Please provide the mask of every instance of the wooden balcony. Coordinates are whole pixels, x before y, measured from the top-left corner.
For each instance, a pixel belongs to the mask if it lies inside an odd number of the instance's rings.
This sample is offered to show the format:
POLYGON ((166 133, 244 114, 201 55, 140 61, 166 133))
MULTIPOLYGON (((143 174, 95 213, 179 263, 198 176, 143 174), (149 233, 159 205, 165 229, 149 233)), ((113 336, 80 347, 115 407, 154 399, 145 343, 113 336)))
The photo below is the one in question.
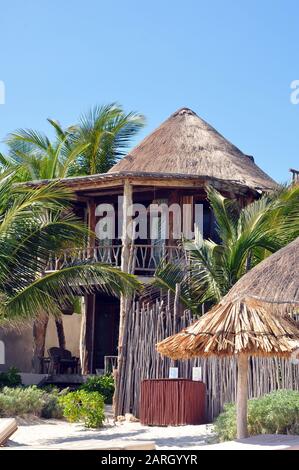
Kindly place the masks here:
MULTIPOLYGON (((131 246, 130 257, 130 272, 142 276, 152 276, 162 260, 175 263, 183 259, 185 255, 183 250, 178 246, 170 246, 163 244, 137 244, 131 246)), ((51 257, 46 272, 52 272, 80 261, 99 262, 106 263, 117 267, 121 267, 121 255, 122 245, 112 244, 103 246, 89 247, 82 249, 67 249, 60 256, 51 257)))

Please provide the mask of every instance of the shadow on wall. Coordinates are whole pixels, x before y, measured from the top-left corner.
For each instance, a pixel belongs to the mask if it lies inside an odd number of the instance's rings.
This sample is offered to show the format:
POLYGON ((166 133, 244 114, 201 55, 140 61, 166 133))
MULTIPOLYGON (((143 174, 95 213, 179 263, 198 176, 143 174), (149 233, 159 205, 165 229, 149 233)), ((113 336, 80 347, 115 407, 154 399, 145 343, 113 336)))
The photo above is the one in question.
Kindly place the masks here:
MULTIPOLYGON (((5 364, 0 364, 0 372, 8 370, 11 367, 15 367, 21 372, 32 372, 33 337, 32 330, 32 326, 23 326, 20 330, 4 329, 0 329, 0 341, 3 341, 5 348, 5 364)), ((79 345, 80 333, 81 315, 75 314, 71 316, 63 316, 63 321, 66 340, 66 346, 75 356, 79 356, 79 345)), ((46 341, 45 354, 47 357, 47 350, 51 347, 58 346, 58 339, 54 320, 50 319, 47 330, 46 341)))
POLYGON ((30 372, 31 370, 31 364, 33 345, 32 327, 28 326, 22 327, 22 331, 18 330, 6 329, 0 329, 0 340, 4 342, 5 348, 5 364, 0 364, 0 371, 5 371, 11 367, 17 367, 19 371, 30 372))

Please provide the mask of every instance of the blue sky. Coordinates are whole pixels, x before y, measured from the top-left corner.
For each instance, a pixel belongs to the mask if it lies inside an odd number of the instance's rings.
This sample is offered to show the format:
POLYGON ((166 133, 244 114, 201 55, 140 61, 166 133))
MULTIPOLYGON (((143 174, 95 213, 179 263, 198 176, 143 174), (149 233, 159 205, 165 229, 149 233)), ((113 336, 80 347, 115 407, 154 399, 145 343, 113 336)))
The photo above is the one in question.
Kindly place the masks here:
POLYGON ((147 117, 147 125, 140 138, 152 130, 179 107, 189 106, 246 153, 253 155, 260 166, 278 181, 287 181, 289 167, 299 167, 299 106, 290 103, 290 83, 299 78, 298 61, 299 37, 299 2, 295 0, 146 0, 108 1, 98 0, 2 0, 0 16, 0 78, 6 85, 6 105, 0 105, 0 138, 19 127, 28 127, 48 131, 46 117, 58 118, 64 126, 76 122, 78 116, 92 105, 118 101, 128 110, 138 110, 147 117))

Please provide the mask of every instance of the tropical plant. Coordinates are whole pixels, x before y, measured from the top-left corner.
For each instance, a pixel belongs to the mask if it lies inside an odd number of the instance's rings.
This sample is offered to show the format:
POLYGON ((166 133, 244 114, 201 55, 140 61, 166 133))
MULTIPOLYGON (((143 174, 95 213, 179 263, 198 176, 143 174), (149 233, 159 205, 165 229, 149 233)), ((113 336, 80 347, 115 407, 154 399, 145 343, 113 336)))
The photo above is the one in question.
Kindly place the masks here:
MULTIPOLYGON (((80 124, 64 130, 58 121, 47 119, 55 133, 55 138, 52 142, 45 134, 29 129, 21 129, 9 135, 6 140, 8 147, 8 156, 0 155, 0 165, 3 171, 15 169, 15 181, 24 181, 45 179, 50 180, 54 178, 64 178, 71 175, 84 174, 107 171, 123 153, 129 144, 130 140, 143 125, 143 117, 135 113, 125 114, 121 107, 113 104, 94 108, 86 115, 81 117, 80 124)), ((62 320, 56 315, 56 327, 60 346, 64 348, 64 330, 62 320)))
POLYGON ((21 385, 22 384, 22 380, 18 369, 14 367, 12 367, 6 372, 1 372, 0 375, 0 391, 2 387, 16 387, 21 385))
POLYGON ((144 117, 134 112, 125 113, 120 105, 114 103, 103 106, 96 106, 90 109, 88 113, 81 115, 79 124, 73 127, 71 137, 71 141, 73 148, 83 147, 80 157, 76 159, 76 164, 72 172, 81 175, 88 175, 98 173, 106 173, 126 152, 133 138, 144 125, 144 117))
POLYGON ((299 186, 293 186, 289 188, 282 188, 272 194, 265 195, 242 209, 235 200, 229 200, 213 189, 208 189, 208 197, 215 219, 216 242, 210 239, 205 240, 197 233, 194 241, 182 241, 189 263, 184 262, 173 264, 162 262, 155 273, 154 286, 164 290, 175 292, 175 285, 180 283, 180 295, 182 304, 189 308, 196 314, 200 314, 202 304, 207 303, 209 306, 218 302, 229 290, 243 274, 270 254, 278 250, 299 235, 299 186))
POLYGON ((106 404, 112 404, 113 396, 115 388, 114 379, 113 375, 108 374, 100 376, 92 376, 88 377, 87 381, 80 388, 86 391, 91 392, 96 391, 102 395, 106 404))
POLYGON ((34 190, 14 186, 14 175, 10 173, 0 179, 0 321, 11 321, 30 319, 42 312, 51 313, 59 315, 60 311, 58 299, 65 297, 73 300, 75 295, 82 295, 82 288, 91 293, 97 289, 116 295, 133 290, 140 285, 135 278, 109 265, 84 262, 70 264, 64 268, 53 272, 46 272, 50 253, 57 253, 66 246, 82 246, 86 236, 86 228, 71 212, 69 199, 70 195, 63 189, 54 184, 44 186, 34 190))
POLYGON ((91 428, 98 428, 102 426, 105 418, 104 411, 104 400, 101 394, 97 392, 90 392, 83 390, 77 390, 77 391, 69 393, 59 398, 59 403, 62 408, 64 417, 71 422, 78 422, 83 421, 86 427, 91 428))
POLYGON ((49 392, 40 389, 36 386, 31 386, 27 387, 14 387, 16 388, 4 387, 0 392, 0 417, 13 417, 18 416, 33 415, 46 418, 62 418, 62 411, 58 401, 62 393, 55 390, 49 392))
MULTIPOLYGON (((265 434, 299 434, 299 395, 298 391, 290 390, 278 390, 259 398, 252 399, 248 401, 248 429, 250 435, 265 434)), ((235 439, 237 434, 236 425, 236 405, 232 404, 226 404, 223 411, 216 420, 215 425, 215 429, 218 436, 222 441, 235 439)))
POLYGON ((30 129, 20 129, 8 135, 6 142, 8 149, 8 156, 0 154, 0 166, 5 169, 18 167, 17 175, 20 181, 60 178, 76 175, 88 175, 107 172, 125 153, 133 138, 144 125, 144 117, 134 112, 125 113, 122 108, 113 103, 105 106, 96 106, 87 113, 82 115, 78 124, 64 130, 57 120, 47 119, 55 133, 53 141, 43 133, 30 129))
POLYGON ((16 175, 20 181, 24 181, 46 179, 63 178, 68 176, 77 158, 87 147, 88 143, 70 145, 70 140, 72 133, 72 127, 64 130, 58 122, 49 118, 48 120, 55 132, 55 139, 52 141, 43 133, 30 129, 20 129, 8 135, 6 142, 8 149, 8 156, 1 155, 0 162, 4 168, 18 168, 16 175))
POLYGON ((58 400, 65 395, 70 391, 68 387, 66 388, 60 389, 52 385, 38 387, 43 393, 43 406, 41 412, 41 417, 47 419, 61 419, 63 416, 62 408, 58 400))

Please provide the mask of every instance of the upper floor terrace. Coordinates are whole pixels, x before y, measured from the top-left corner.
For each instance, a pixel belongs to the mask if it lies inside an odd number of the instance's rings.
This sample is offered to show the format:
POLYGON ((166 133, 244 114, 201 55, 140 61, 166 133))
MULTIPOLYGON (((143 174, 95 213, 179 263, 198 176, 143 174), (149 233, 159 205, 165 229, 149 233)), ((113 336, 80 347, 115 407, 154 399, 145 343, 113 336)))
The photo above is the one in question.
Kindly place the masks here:
MULTIPOLYGON (((261 193, 273 189, 277 184, 255 164, 253 157, 246 155, 190 109, 182 108, 173 114, 152 133, 148 136, 106 174, 69 178, 59 181, 76 195, 75 211, 96 235, 89 238, 85 248, 76 251, 66 248, 65 252, 50 261, 49 269, 55 269, 77 259, 106 262, 138 274, 151 275, 162 259, 177 261, 183 255, 178 243, 183 237, 191 239, 195 224, 199 225, 204 238, 211 238, 215 236, 214 218, 207 200, 207 188, 212 186, 229 198, 239 200, 241 205, 258 198, 261 193), (162 213, 153 214, 150 207, 154 205, 180 208, 178 211, 171 211, 166 223, 162 213), (141 214, 131 209, 134 205, 139 207, 141 214), (114 221, 107 220, 113 211, 114 221), (108 233, 103 235, 108 222, 108 233)), ((35 187, 48 182, 43 181, 28 183, 35 187)))

